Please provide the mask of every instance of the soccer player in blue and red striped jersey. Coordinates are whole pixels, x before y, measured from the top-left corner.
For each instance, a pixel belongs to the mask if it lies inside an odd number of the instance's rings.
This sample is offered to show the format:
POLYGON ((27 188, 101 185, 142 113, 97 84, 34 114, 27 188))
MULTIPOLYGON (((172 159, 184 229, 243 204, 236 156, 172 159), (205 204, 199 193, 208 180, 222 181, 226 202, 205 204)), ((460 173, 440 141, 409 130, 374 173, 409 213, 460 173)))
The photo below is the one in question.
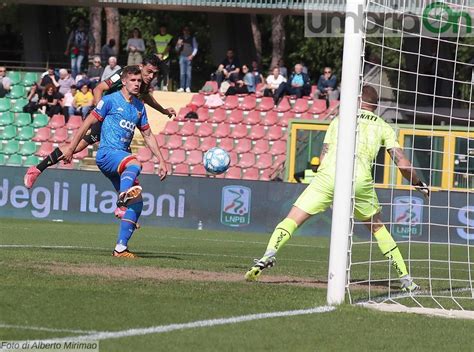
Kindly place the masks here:
POLYGON ((137 98, 142 80, 139 66, 128 66, 123 70, 121 78, 123 86, 120 91, 103 97, 78 131, 69 147, 64 150, 63 157, 64 162, 71 162, 75 149, 91 126, 102 122, 102 136, 96 158, 97 165, 101 171, 112 183, 114 187, 119 193, 117 205, 120 208, 125 208, 121 221, 117 243, 112 255, 117 257, 133 258, 137 256, 128 250, 128 242, 137 227, 139 217, 143 207, 143 202, 141 194, 142 189, 138 184, 137 178, 141 171, 141 164, 130 151, 130 147, 134 134, 135 128, 139 129, 148 147, 159 161, 158 172, 162 180, 166 177, 168 170, 162 154, 149 126, 146 112, 143 102, 137 98))

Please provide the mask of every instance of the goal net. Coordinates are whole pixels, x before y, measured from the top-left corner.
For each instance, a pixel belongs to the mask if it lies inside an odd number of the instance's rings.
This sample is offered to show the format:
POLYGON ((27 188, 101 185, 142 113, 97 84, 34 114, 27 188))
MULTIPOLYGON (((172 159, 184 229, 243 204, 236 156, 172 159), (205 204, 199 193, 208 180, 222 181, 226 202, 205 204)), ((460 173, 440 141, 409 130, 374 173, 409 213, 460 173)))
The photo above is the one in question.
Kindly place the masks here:
POLYGON ((365 4, 364 19, 362 85, 370 85, 377 90, 379 97, 377 114, 392 124, 397 134, 399 143, 419 176, 431 188, 431 197, 427 200, 404 180, 385 149, 381 149, 373 170, 376 189, 382 209, 382 220, 398 245, 409 272, 421 289, 412 295, 400 291, 399 277, 391 264, 381 253, 374 238, 362 223, 352 217, 348 256, 347 292, 352 303, 392 303, 392 307, 409 307, 445 311, 474 311, 474 195, 470 195, 474 187, 474 116, 473 95, 474 67, 474 35, 473 31, 474 5, 470 0, 447 1, 369 0, 365 4))

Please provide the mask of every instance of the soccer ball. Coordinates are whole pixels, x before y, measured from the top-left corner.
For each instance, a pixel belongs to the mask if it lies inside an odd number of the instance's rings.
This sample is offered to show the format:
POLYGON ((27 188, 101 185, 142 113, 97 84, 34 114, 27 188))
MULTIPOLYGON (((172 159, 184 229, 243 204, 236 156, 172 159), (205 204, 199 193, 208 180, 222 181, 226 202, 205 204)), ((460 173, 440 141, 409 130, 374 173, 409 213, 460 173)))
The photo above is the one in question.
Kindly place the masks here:
POLYGON ((204 154, 203 159, 203 163, 205 168, 209 173, 214 174, 221 174, 225 172, 228 168, 230 164, 230 157, 228 153, 220 147, 215 147, 210 149, 204 154))

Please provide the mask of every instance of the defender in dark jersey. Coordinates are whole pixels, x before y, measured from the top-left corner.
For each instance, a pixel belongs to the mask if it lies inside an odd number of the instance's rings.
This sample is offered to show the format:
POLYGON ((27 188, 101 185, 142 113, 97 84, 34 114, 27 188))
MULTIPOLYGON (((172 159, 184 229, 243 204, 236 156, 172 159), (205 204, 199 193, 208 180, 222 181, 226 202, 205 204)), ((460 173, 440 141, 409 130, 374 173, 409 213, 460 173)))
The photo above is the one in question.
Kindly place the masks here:
MULTIPOLYGON (((143 63, 139 65, 142 76, 142 83, 140 89, 139 97, 143 102, 159 112, 166 115, 170 118, 177 115, 173 108, 164 108, 155 100, 150 91, 150 84, 154 77, 158 74, 161 62, 155 55, 151 55, 144 58, 143 63)), ((62 159, 64 146, 56 148, 36 166, 31 166, 27 171, 24 177, 24 186, 31 189, 36 180, 45 169, 56 164, 62 159)), ((109 94, 118 91, 122 88, 121 75, 123 68, 104 81, 97 85, 93 91, 94 97, 94 106, 100 101, 103 95, 109 94)), ((100 141, 101 123, 92 125, 92 127, 76 148, 74 153, 78 153, 86 148, 90 145, 100 141)))

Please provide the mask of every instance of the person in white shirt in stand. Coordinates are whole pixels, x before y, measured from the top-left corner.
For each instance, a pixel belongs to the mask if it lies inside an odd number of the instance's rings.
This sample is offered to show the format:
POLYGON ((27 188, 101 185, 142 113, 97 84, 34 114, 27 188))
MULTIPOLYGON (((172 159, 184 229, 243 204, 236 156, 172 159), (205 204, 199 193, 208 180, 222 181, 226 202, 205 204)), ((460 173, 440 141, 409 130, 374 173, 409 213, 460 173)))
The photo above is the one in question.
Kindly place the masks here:
POLYGON ((280 68, 278 67, 274 67, 272 71, 272 74, 267 77, 266 80, 266 85, 263 93, 265 97, 273 97, 274 94, 280 85, 282 83, 287 81, 285 77, 283 77, 280 73, 280 68))
POLYGON ((102 75, 101 81, 103 81, 107 79, 113 75, 116 72, 122 68, 117 64, 117 59, 115 56, 111 56, 108 60, 108 64, 105 68, 102 75))

